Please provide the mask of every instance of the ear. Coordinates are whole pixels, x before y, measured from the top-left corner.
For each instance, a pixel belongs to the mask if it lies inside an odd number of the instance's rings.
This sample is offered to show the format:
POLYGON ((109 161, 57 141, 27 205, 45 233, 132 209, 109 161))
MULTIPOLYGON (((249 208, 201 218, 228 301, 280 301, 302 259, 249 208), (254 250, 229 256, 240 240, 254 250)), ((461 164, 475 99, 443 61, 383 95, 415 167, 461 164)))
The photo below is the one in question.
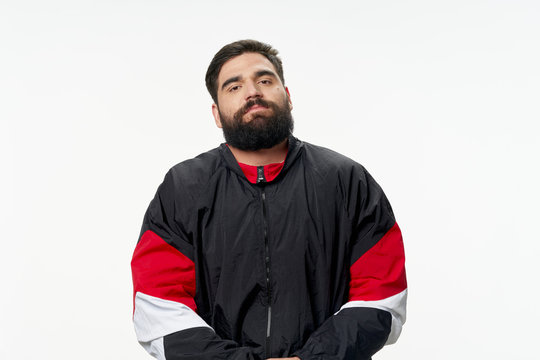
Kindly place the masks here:
POLYGON ((287 94, 288 102, 289 106, 289 110, 292 110, 293 108, 293 107, 290 94, 288 87, 285 87, 285 90, 287 94))
POLYGON ((215 122, 215 123, 218 128, 222 128, 221 120, 220 118, 218 106, 214 103, 213 105, 212 103, 212 112, 215 122))

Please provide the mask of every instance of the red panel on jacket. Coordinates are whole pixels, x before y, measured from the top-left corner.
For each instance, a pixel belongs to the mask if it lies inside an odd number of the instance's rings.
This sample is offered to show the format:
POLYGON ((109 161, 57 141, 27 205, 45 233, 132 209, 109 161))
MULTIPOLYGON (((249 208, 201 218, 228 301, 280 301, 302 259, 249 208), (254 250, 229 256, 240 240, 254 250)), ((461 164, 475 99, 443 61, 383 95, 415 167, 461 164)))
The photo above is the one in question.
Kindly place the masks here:
POLYGON ((349 295, 349 301, 361 300, 366 301, 372 301, 381 300, 397 294, 401 292, 407 288, 405 269, 405 261, 404 250, 401 232, 396 222, 394 225, 374 246, 363 255, 352 265, 350 271, 351 277, 349 295))
POLYGON ((134 252, 132 262, 131 261, 134 289, 134 295, 139 292, 152 296, 181 303, 196 311, 196 305, 194 299, 196 289, 195 270, 195 263, 175 248, 167 243, 153 231, 147 230, 142 236, 134 252))

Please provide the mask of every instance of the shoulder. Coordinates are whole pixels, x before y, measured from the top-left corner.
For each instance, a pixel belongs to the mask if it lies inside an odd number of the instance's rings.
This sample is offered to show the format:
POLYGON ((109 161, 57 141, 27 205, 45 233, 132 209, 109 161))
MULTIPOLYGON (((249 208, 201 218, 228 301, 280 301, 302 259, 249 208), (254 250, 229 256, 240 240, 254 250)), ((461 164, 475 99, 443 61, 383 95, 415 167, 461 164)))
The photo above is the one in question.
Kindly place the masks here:
POLYGON ((192 179, 196 177, 200 180, 212 175, 221 164, 222 160, 217 147, 209 151, 203 153, 191 159, 185 160, 173 166, 169 171, 175 178, 187 180, 192 179))
POLYGON ((362 174, 367 173, 366 169, 358 162, 342 154, 328 148, 304 142, 303 143, 306 165, 311 168, 322 176, 336 175, 339 177, 352 173, 362 177, 362 174))
POLYGON ((382 204, 391 218, 393 219, 393 213, 390 205, 381 187, 366 169, 359 163, 346 156, 332 150, 322 147, 309 144, 305 144, 306 162, 306 166, 313 167, 324 181, 321 183, 327 186, 331 184, 337 191, 343 200, 343 204, 345 209, 351 218, 358 216, 361 212, 370 213, 372 209, 382 204))
POLYGON ((218 148, 216 148, 203 153, 191 159, 185 160, 173 166, 165 176, 164 183, 167 183, 169 188, 174 189, 174 193, 187 195, 191 197, 196 195, 201 192, 204 187, 208 184, 211 178, 216 175, 223 166, 223 161, 218 148))

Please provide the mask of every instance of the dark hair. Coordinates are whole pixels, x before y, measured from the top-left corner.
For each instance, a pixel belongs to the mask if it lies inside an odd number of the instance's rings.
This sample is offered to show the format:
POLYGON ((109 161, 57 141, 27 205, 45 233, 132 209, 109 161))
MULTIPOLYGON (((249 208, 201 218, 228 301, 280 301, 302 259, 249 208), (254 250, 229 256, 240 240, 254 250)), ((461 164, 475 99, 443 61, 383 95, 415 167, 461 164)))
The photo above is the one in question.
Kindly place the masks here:
POLYGON ((278 56, 278 51, 267 44, 254 40, 240 40, 226 45, 217 52, 208 67, 205 79, 207 88, 215 104, 217 104, 217 82, 219 73, 224 63, 235 57, 249 52, 258 53, 266 57, 273 65, 282 83, 285 83, 284 79, 282 63, 280 58, 278 56))

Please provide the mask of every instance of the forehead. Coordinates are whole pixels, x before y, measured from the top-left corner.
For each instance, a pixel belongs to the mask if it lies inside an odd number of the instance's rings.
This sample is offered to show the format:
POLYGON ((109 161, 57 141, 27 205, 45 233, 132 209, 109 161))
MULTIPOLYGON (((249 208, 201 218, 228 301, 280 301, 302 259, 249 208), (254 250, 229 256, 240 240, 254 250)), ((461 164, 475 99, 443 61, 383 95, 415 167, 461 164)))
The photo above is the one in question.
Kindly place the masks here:
POLYGON ((245 77, 262 70, 269 70, 278 75, 273 65, 265 56, 258 53, 245 53, 228 60, 228 61, 223 64, 218 76, 218 87, 226 80, 232 77, 241 76, 245 77))

